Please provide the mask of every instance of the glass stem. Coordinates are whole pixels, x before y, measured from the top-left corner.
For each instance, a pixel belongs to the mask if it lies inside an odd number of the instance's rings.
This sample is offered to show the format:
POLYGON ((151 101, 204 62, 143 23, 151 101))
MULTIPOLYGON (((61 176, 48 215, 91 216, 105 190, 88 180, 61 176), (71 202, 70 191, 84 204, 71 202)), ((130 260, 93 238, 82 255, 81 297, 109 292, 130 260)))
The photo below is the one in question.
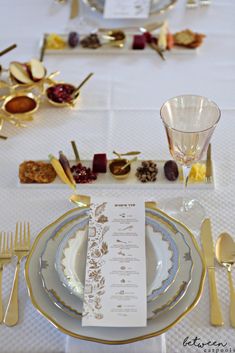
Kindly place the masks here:
POLYGON ((183 208, 183 211, 187 212, 189 210, 190 206, 188 202, 186 200, 186 193, 189 177, 190 172, 191 170, 191 166, 189 166, 183 165, 182 168, 183 173, 184 187, 184 193, 183 206, 182 204, 183 208))

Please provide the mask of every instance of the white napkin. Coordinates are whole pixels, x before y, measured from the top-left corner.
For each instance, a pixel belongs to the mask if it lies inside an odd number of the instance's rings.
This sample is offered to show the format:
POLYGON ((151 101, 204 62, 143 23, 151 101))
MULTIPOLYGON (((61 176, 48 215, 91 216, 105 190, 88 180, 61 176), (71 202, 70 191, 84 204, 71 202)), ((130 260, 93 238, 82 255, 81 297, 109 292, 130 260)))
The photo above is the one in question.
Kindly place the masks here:
POLYGON ((108 345, 75 339, 71 337, 67 336, 66 341, 65 353, 115 353, 158 353, 166 353, 165 334, 152 338, 145 340, 133 343, 120 345, 108 345))

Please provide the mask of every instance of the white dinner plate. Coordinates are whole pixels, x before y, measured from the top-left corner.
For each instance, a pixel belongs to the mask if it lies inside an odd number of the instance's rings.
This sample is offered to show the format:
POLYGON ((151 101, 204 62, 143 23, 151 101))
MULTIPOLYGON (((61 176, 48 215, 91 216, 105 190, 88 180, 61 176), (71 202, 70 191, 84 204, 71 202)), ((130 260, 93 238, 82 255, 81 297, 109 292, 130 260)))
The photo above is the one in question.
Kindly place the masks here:
MULTIPOLYGON (((166 12, 174 7, 177 1, 178 0, 153 0, 151 1, 150 10, 150 15, 154 15, 166 12)), ((103 13, 104 9, 105 0, 83 0, 93 11, 97 11, 101 13, 103 13)))
MULTIPOLYGON (((160 215, 157 211, 146 209, 146 220, 147 224, 146 229, 147 239, 155 239, 159 234, 163 234, 170 239, 175 239, 176 245, 179 251, 180 268, 176 275, 174 280, 165 282, 161 291, 164 295, 160 295, 155 291, 158 296, 155 296, 155 299, 148 303, 147 308, 148 309, 147 318, 150 319, 154 318, 162 312, 173 308, 181 299, 184 295, 190 283, 193 264, 189 247, 183 235, 172 223, 167 217, 160 215)), ((63 248, 63 244, 67 242, 66 238, 72 237, 80 227, 79 222, 75 219, 75 224, 70 226, 69 222, 73 222, 76 214, 67 219, 69 228, 61 230, 54 241, 55 232, 48 241, 42 256, 42 264, 46 263, 47 267, 41 269, 41 272, 45 289, 54 303, 69 314, 77 313, 81 316, 82 307, 82 303, 76 301, 76 308, 73 304, 74 300, 73 296, 65 292, 55 273, 54 260, 60 238, 63 239, 59 250, 58 261, 60 264, 61 252, 63 248)), ((77 241, 80 247, 73 260, 69 257, 74 263, 72 267, 78 269, 73 272, 75 283, 71 282, 71 273, 68 273, 67 281, 61 273, 61 279, 66 287, 70 281, 69 289, 74 285, 74 290, 80 291, 79 296, 82 297, 84 284, 85 262, 85 258, 87 238, 87 233, 83 229, 83 233, 79 233, 81 238, 77 241)), ((153 263, 147 265, 149 278, 152 278, 152 270, 156 267, 153 263)), ((149 254, 152 248, 149 248, 149 254)))
MULTIPOLYGON (((87 227, 82 230, 78 223, 66 233, 66 231, 61 234, 56 240, 52 239, 49 240, 42 256, 42 261, 50 262, 50 258, 55 258, 56 267, 60 280, 68 289, 72 294, 76 295, 83 300, 83 294, 85 278, 85 270, 87 246, 88 222, 89 221, 87 217, 87 227)), ((146 225, 147 281, 147 301, 149 302, 154 300, 168 289, 173 282, 179 269, 179 253, 177 245, 168 229, 159 229, 154 232, 152 228, 149 224, 150 220, 146 219, 146 225)), ((51 269, 47 268, 42 271, 42 276, 51 269)))
POLYGON ((192 281, 180 302, 175 305, 173 309, 162 313, 154 320, 148 320, 147 327, 137 328, 112 328, 90 327, 82 327, 79 319, 68 315, 52 303, 43 287, 39 271, 39 259, 48 239, 52 232, 56 231, 58 225, 72 215, 78 213, 78 209, 73 209, 62 216, 50 225, 40 232, 35 241, 26 262, 25 271, 26 282, 31 300, 36 309, 56 327, 64 333, 74 337, 86 340, 109 344, 121 344, 133 342, 159 335, 171 328, 185 316, 189 312, 193 309, 198 302, 202 293, 205 276, 205 265, 199 248, 192 234, 184 225, 169 217, 159 210, 153 211, 166 218, 183 234, 191 250, 191 257, 194 264, 192 272, 192 281))
MULTIPOLYGON (((75 259, 75 266, 79 268, 78 275, 75 279, 76 281, 76 290, 81 293, 83 292, 85 265, 85 260, 87 236, 88 214, 88 209, 78 209, 73 215, 69 215, 59 223, 54 231, 52 231, 48 239, 40 257, 40 274, 42 278, 43 285, 52 302, 62 309, 68 314, 81 316, 82 308, 82 301, 68 291, 65 285, 63 286, 61 281, 55 270, 55 260, 58 247, 62 239, 69 237, 78 232, 80 248, 79 251, 80 256, 75 259)), ((183 258, 185 251, 190 251, 180 245, 180 253, 176 244, 182 242, 181 237, 177 237, 174 242, 172 231, 166 226, 164 230, 159 223, 148 218, 149 225, 146 226, 147 240, 147 248, 149 260, 147 264, 148 272, 150 298, 155 297, 159 297, 159 293, 163 293, 169 288, 170 284, 174 284, 174 292, 168 293, 163 301, 157 301, 155 305, 148 304, 148 318, 151 318, 163 310, 167 310, 176 302, 176 294, 179 301, 187 287, 181 288, 181 284, 183 279, 181 275, 175 282, 176 275, 178 277, 179 261, 179 257, 183 258), (158 259, 162 258, 159 251, 163 251, 164 244, 161 248, 156 249, 159 243, 158 238, 163 236, 167 241, 165 247, 166 252, 166 246, 170 246, 173 252, 172 259, 172 266, 169 271, 167 280, 163 282, 161 288, 157 288, 153 289, 155 282, 151 279, 157 277, 156 274, 162 265, 158 259), (155 256, 151 257, 154 252, 155 256)), ((187 264, 188 274, 188 284, 191 279, 191 268, 187 264)))

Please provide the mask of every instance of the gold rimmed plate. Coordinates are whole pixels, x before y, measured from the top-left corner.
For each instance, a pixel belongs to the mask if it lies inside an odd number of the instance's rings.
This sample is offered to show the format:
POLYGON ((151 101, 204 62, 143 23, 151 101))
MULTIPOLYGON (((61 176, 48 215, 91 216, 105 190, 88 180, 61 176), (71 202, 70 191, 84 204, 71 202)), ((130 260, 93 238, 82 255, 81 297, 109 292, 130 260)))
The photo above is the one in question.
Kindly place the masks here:
POLYGON ((159 335, 168 330, 172 327, 189 312, 193 309, 199 300, 202 292, 205 276, 205 267, 200 250, 192 234, 183 224, 177 222, 158 210, 154 211, 161 214, 177 227, 177 228, 184 236, 190 248, 192 260, 195 266, 192 271, 192 280, 188 288, 180 302, 175 305, 173 309, 159 315, 156 320, 149 320, 147 326, 142 328, 111 328, 81 327, 81 322, 76 318, 68 315, 52 303, 44 289, 39 272, 40 267, 39 260, 41 254, 52 231, 55 231, 59 224, 78 211, 78 209, 73 209, 68 212, 46 228, 40 233, 35 241, 26 263, 25 272, 26 280, 30 297, 33 304, 39 312, 53 324, 53 325, 64 333, 77 338, 101 343, 112 344, 122 344, 129 343, 145 339, 159 335))

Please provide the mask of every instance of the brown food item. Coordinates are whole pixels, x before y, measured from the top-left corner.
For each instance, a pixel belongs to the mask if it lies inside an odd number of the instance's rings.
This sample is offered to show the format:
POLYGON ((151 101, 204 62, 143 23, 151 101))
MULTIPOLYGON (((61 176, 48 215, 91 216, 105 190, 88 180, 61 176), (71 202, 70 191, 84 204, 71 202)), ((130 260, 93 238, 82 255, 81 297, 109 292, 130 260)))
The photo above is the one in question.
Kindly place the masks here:
POLYGON ((195 48, 199 47, 202 43, 205 36, 204 34, 196 33, 188 29, 181 31, 174 34, 174 44, 178 46, 181 46, 189 48, 195 48))
POLYGON ((110 163, 110 170, 113 175, 124 175, 129 173, 131 168, 131 167, 129 164, 126 168, 122 169, 121 169, 127 162, 127 160, 126 159, 120 160, 114 161, 110 163))
POLYGON ((147 160, 149 161, 144 161, 141 163, 141 167, 138 167, 136 173, 137 178, 142 182, 144 183, 148 182, 152 182, 156 181, 158 172, 157 164, 151 160, 147 160))
POLYGON ((35 109, 35 108, 37 104, 35 100, 34 99, 27 96, 17 96, 8 101, 6 105, 5 106, 6 111, 12 114, 16 114, 29 112, 35 109))
POLYGON ((177 179, 179 175, 178 167, 175 161, 170 160, 166 162, 164 166, 164 172, 165 176, 169 181, 173 181, 177 180, 177 179))
POLYGON ((100 41, 97 35, 98 34, 91 34, 87 36, 80 41, 82 47, 87 48, 96 49, 100 47, 101 45, 100 41))
POLYGON ((49 163, 30 161, 26 161, 22 163, 21 162, 19 169, 19 174, 20 182, 23 183, 50 183, 54 181, 56 177, 56 173, 52 165, 49 163))

